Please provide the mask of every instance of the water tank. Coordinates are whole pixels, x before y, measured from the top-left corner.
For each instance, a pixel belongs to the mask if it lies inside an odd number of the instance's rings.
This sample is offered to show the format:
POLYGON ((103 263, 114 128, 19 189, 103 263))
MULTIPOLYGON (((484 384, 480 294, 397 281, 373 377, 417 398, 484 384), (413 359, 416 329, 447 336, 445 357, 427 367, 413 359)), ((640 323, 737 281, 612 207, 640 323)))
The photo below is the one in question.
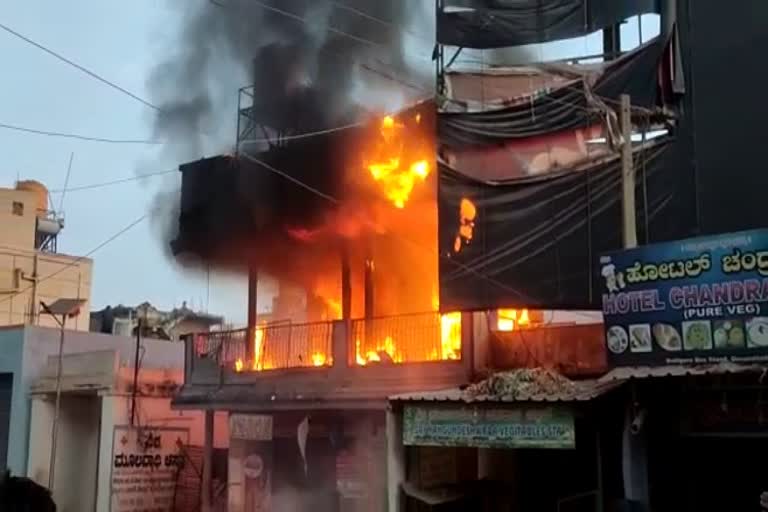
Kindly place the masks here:
POLYGON ((38 216, 45 216, 45 214, 48 210, 49 193, 47 187, 38 181, 31 180, 17 181, 16 188, 17 190, 33 192, 37 195, 36 210, 38 216))

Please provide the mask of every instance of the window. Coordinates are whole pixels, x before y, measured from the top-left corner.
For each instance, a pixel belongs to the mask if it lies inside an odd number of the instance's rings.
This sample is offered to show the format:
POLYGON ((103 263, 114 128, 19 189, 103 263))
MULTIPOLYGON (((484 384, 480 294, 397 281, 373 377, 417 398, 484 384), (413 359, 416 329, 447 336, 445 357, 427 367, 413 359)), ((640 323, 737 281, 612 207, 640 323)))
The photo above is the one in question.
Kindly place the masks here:
POLYGON ((24 203, 20 202, 14 201, 12 205, 12 214, 18 216, 23 216, 24 214, 24 203))

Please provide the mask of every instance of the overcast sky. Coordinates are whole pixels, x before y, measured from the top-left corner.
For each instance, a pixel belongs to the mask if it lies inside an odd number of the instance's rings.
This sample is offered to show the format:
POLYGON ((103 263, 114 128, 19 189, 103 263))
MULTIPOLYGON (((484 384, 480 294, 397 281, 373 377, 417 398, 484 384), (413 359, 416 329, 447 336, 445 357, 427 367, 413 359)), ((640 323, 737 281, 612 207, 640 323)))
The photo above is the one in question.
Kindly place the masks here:
MULTIPOLYGON (((144 98, 150 98, 144 86, 152 67, 164 56, 174 38, 178 13, 171 2, 186 4, 197 0, 3 0, 0 4, 0 23, 50 48, 144 98)), ((153 110, 0 29, 0 58, 3 68, 0 81, 0 124, 117 139, 150 139, 153 110)), ((135 305, 146 300, 164 309, 181 305, 183 300, 198 308, 225 315, 236 324, 245 321, 245 286, 240 278, 215 275, 209 279, 182 271, 166 258, 152 222, 145 221, 94 254, 93 308, 121 304, 135 305)), ((75 153, 69 188, 173 169, 180 163, 160 159, 157 146, 104 144, 21 133, 0 128, 0 146, 3 156, 0 166, 0 187, 12 187, 17 178, 39 180, 53 190, 63 188, 70 153, 75 153)), ((63 205, 67 224, 59 240, 59 252, 83 255, 146 212, 151 199, 158 190, 177 187, 181 179, 173 174, 99 189, 67 192, 63 205)), ((536 50, 537 57, 552 58, 567 54, 599 53, 601 40, 599 35, 536 50)), ((658 18, 649 16, 643 20, 644 39, 658 31, 658 18)), ((637 44, 637 23, 623 29, 625 45, 637 44)), ((60 194, 52 194, 53 205, 58 209, 60 194)), ((232 133, 237 120, 232 112, 232 133)))

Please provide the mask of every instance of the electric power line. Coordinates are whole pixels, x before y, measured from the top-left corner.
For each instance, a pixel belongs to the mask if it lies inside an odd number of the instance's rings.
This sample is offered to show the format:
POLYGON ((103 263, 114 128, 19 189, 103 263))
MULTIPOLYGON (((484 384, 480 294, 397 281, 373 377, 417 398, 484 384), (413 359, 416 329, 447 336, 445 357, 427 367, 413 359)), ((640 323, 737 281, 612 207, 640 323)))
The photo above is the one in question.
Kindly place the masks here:
MULTIPOLYGON (((382 44, 344 31, 332 26, 326 26, 326 30, 337 35, 348 38, 364 45, 375 48, 387 48, 382 44)), ((302 23, 310 25, 311 21, 301 16, 286 10, 275 7, 258 0, 249 0, 253 3, 266 10, 274 12, 295 20, 302 23)), ((414 57, 422 60, 431 61, 432 59, 423 55, 413 55, 414 57)), ((212 0, 209 0, 212 4, 225 9, 228 6, 212 0)), ((348 8, 353 10, 358 14, 362 14, 369 18, 373 17, 356 9, 348 8)), ((376 19, 380 22, 386 24, 390 22, 376 19)))
MULTIPOLYGON (((172 170, 162 171, 153 173, 149 173, 105 182, 96 183, 73 187, 66 188, 66 192, 74 192, 78 191, 96 189, 144 179, 178 172, 177 168, 172 170)), ((65 192, 65 189, 50 189, 49 193, 61 193, 65 192)))
MULTIPOLYGON (((443 256, 437 248, 429 248, 415 241, 401 235, 395 234, 396 237, 418 248, 437 254, 438 258, 443 258, 450 264, 452 264, 502 289, 519 297, 524 300, 532 300, 529 296, 522 292, 469 266, 450 258, 443 256)), ((323 198, 336 205, 340 203, 338 199, 325 193, 278 169, 244 152, 239 153, 249 160, 260 165, 266 169, 323 198)), ((588 318, 593 320, 593 316, 576 311, 571 313, 588 318)), ((537 301, 533 300, 532 306, 538 306, 537 301)))
POLYGON ((37 279, 36 283, 0 299, 0 304, 11 300, 15 297, 31 290, 42 282, 51 279, 83 261, 133 228, 148 218, 149 214, 147 212, 105 240, 82 256, 76 258, 56 271, 37 279))
MULTIPOLYGON (((359 122, 333 128, 294 135, 279 136, 279 140, 282 141, 298 140, 323 135, 354 128, 364 126, 365 122, 359 122)), ((248 143, 252 144, 257 143, 268 143, 273 141, 275 139, 269 138, 257 138, 255 139, 245 139, 240 141, 240 144, 248 143)))
POLYGON ((4 123, 0 123, 0 128, 10 130, 27 133, 46 136, 55 137, 67 138, 86 141, 119 144, 127 144, 156 145, 163 143, 159 141, 134 139, 116 139, 99 137, 87 136, 78 134, 37 129, 4 123))
POLYGON ((361 17, 400 32, 430 43, 430 45, 434 44, 434 41, 427 37, 399 26, 392 22, 387 20, 384 20, 359 9, 350 6, 342 3, 336 0, 330 2, 336 7, 342 10, 344 10, 357 15, 361 17))
POLYGON ((45 52, 59 60, 73 67, 108 86, 126 95, 148 107, 162 113, 160 108, 139 96, 109 80, 53 50, 12 29, 6 25, 0 23, 0 28, 8 33, 45 52))

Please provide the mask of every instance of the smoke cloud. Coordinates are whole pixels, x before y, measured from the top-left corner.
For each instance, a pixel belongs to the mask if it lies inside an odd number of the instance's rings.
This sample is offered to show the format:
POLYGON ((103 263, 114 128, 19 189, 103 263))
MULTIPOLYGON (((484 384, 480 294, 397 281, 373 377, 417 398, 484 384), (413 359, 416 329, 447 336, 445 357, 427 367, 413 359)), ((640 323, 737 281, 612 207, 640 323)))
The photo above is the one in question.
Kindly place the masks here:
MULTIPOLYGON (((203 0, 178 2, 174 0, 168 4, 177 9, 178 31, 148 79, 147 85, 152 101, 162 110, 153 123, 154 137, 165 142, 158 159, 173 165, 223 153, 233 153, 237 133, 238 89, 253 85, 253 125, 273 127, 254 131, 251 137, 259 139, 277 132, 292 134, 334 127, 355 121, 363 111, 391 110, 417 98, 429 96, 433 87, 432 68, 429 61, 434 31, 431 0, 203 0)), ((178 228, 180 176, 168 179, 163 190, 155 195, 151 206, 152 218, 166 251, 178 228)), ((264 144, 245 145, 249 151, 265 150, 264 144)))
POLYGON ((316 124, 326 125, 350 116, 360 102, 374 108, 404 100, 404 95, 427 97, 430 85, 430 32, 424 32, 422 38, 405 32, 408 26, 425 26, 422 22, 431 20, 423 15, 424 0, 218 0, 172 3, 179 7, 180 25, 178 37, 166 58, 159 63, 149 78, 148 87, 153 98, 162 111, 154 123, 155 136, 166 141, 179 159, 198 158, 207 152, 221 151, 231 147, 235 140, 237 89, 253 84, 257 105, 255 121, 271 126, 294 124, 296 112, 286 100, 297 100, 320 118, 316 124))

